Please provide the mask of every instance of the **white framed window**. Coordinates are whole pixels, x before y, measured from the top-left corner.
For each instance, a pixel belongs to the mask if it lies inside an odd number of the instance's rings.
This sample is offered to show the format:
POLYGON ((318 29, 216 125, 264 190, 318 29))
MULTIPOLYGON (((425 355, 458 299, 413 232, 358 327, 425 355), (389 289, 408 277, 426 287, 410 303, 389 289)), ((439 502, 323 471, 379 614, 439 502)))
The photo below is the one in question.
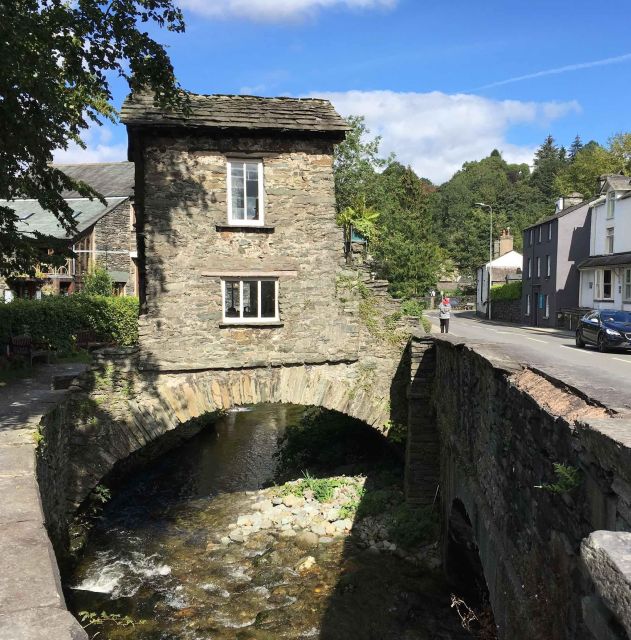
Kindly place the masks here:
POLYGON ((548 239, 549 241, 552 240, 552 222, 550 222, 548 226, 548 239))
POLYGON ((279 284, 277 278, 224 278, 222 282, 222 318, 225 323, 253 324, 279 321, 279 313, 278 298, 279 284))
POLYGON ((534 242, 534 231, 532 228, 530 231, 529 243, 531 247, 532 246, 534 242))
POLYGON ((545 302, 545 308, 544 315, 545 319, 550 317, 549 294, 545 294, 544 298, 545 302))
POLYGON ((546 276, 549 277, 551 276, 551 259, 550 255, 546 255, 546 276))
POLYGON ((626 268, 624 274, 625 272, 624 281, 624 301, 631 301, 631 268, 626 268))
POLYGON ((607 198, 606 219, 613 219, 615 212, 615 191, 612 190, 607 193, 607 198))
POLYGON ((527 271, 527 277, 530 279, 532 276, 532 263, 531 258, 528 258, 527 271))
POLYGON ((538 229, 538 242, 541 243, 542 241, 542 225, 540 225, 538 229))
POLYGON ((542 258, 538 257, 536 259, 536 277, 539 278, 541 274, 541 259, 542 258))
POLYGON ((614 227, 606 227, 605 246, 605 253, 610 254, 614 252, 614 227))
POLYGON ((528 315, 528 317, 531 313, 531 295, 529 294, 527 294, 526 299, 526 315, 528 315))
POLYGON ((263 164, 262 160, 247 160, 232 158, 227 161, 228 224, 238 226, 260 226, 264 224, 264 187, 263 164))

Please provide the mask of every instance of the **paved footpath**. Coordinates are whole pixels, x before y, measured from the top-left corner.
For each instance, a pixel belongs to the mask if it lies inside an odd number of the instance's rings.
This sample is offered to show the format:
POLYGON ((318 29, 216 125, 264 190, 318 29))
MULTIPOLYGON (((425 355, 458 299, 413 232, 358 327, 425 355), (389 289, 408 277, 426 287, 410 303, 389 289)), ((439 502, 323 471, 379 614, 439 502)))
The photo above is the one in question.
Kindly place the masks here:
POLYGON ((79 624, 66 609, 55 556, 45 528, 35 468, 35 433, 42 416, 52 409, 67 393, 64 389, 54 390, 52 385, 59 386, 87 368, 85 364, 61 364, 36 367, 31 378, 17 380, 0 388, 0 640, 85 640, 87 636, 79 624))
MULTIPOLYGON (((631 411, 631 351, 614 351, 602 354, 592 347, 576 348, 573 332, 503 323, 482 319, 469 312, 454 312, 450 322, 450 336, 461 338, 470 346, 491 344, 516 361, 562 381, 609 407, 623 411, 631 411)), ((427 316, 431 319, 434 332, 440 332, 437 312, 428 312, 427 316)))

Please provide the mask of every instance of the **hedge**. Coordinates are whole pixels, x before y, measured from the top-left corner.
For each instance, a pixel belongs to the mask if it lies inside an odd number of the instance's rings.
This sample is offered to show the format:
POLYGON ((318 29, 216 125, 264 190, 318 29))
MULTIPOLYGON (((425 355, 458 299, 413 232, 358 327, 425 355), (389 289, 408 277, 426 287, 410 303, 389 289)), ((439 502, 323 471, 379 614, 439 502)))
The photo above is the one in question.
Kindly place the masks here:
POLYGON ((134 297, 119 297, 76 294, 66 297, 53 296, 37 300, 29 300, 17 299, 7 304, 0 304, 0 342, 7 342, 11 336, 28 334, 37 342, 47 343, 50 348, 62 352, 73 351, 78 331, 91 330, 102 340, 123 346, 134 345, 138 339, 138 299, 134 297))
POLYGON ((510 300, 517 300, 522 298, 522 280, 517 280, 501 285, 494 285, 491 290, 491 301, 510 300))

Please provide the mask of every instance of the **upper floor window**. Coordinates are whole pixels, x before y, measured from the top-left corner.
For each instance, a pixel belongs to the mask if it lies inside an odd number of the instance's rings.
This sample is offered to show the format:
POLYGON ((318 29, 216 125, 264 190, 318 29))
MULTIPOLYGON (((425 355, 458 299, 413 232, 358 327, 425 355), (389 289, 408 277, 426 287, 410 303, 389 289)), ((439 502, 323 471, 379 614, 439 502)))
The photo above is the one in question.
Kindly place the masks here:
POLYGON ((542 239, 542 225, 540 225, 538 229, 538 242, 541 243, 542 239))
POLYGON ((548 240, 552 240, 552 222, 550 222, 548 226, 548 240))
POLYGON ((538 257, 536 259, 536 277, 539 278, 541 274, 541 259, 542 258, 538 257))
POLYGON ((614 218, 615 202, 615 191, 612 190, 607 193, 607 212, 606 216, 608 220, 614 218))
POLYGON ((527 269, 527 277, 530 279, 532 275, 532 265, 531 258, 528 258, 527 269))
POLYGON ((222 281, 223 315, 223 321, 229 323, 255 324, 265 322, 279 321, 278 298, 278 280, 274 278, 254 279, 244 279, 227 279, 222 281))
POLYGON ((245 226, 259 226, 264 224, 263 185, 263 161, 232 159, 228 161, 228 221, 230 225, 245 226))
POLYGON ((534 231, 532 228, 530 231, 529 244, 532 246, 534 242, 534 231))
POLYGON ((605 253, 609 254, 614 252, 614 227, 609 227, 606 229, 605 244, 605 253))
POLYGON ((546 258, 546 276, 549 277, 551 276, 551 259, 550 255, 547 255, 546 258))

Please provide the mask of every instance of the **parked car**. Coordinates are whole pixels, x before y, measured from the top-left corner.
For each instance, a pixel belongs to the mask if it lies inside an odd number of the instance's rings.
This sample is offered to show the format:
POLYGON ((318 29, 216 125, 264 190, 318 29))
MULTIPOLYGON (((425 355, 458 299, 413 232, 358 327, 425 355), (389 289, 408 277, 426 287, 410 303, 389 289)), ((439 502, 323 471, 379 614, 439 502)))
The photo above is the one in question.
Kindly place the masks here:
POLYGON ((595 345, 602 353, 611 348, 620 348, 631 349, 631 312, 615 310, 599 310, 588 313, 582 317, 576 331, 576 346, 581 348, 588 344, 595 345))

